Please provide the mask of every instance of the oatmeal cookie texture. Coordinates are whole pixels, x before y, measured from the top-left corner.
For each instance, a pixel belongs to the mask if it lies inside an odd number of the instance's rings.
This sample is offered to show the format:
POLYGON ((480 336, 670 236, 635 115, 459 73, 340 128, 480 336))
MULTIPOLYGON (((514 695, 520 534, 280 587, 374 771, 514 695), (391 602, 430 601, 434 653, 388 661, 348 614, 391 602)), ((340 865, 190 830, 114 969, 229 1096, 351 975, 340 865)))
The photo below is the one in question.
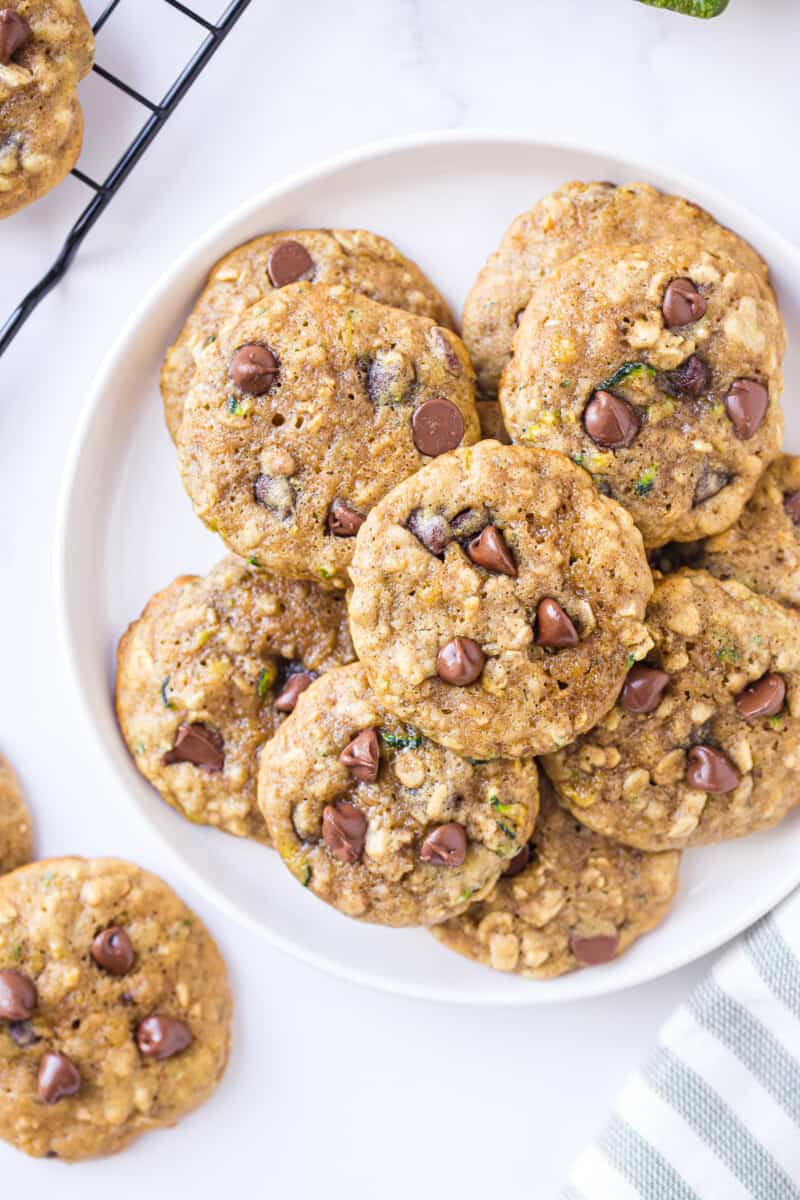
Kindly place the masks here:
POLYGON ((263 567, 292 577, 314 578, 331 586, 345 587, 356 532, 369 511, 388 490, 433 457, 480 437, 473 392, 473 373, 465 347, 456 335, 424 318, 381 305, 356 294, 305 282, 274 291, 244 313, 201 353, 178 437, 180 470, 198 516, 243 557, 256 556, 263 567))
POLYGON ((256 800, 258 754, 303 690, 322 670, 354 660, 343 599, 308 582, 278 579, 229 556, 204 577, 183 576, 155 595, 119 642, 115 705, 123 735, 138 767, 166 801, 193 822, 213 825, 231 834, 269 840, 256 800))
POLYGON ((626 951, 636 939, 653 929, 667 914, 678 885, 680 854, 674 851, 652 854, 620 845, 576 823, 573 817, 554 802, 545 778, 541 791, 541 809, 532 840, 512 862, 491 893, 461 915, 435 927, 432 934, 444 945, 483 965, 536 979, 552 978, 579 968, 606 963, 626 951))
POLYGON ((479 762, 461 757, 432 742, 388 712, 372 693, 363 667, 357 664, 326 673, 301 696, 294 712, 263 750, 259 779, 259 800, 275 845, 288 868, 302 884, 346 915, 389 926, 432 924, 462 911, 472 899, 483 895, 530 836, 538 808, 537 770, 533 762, 506 760, 479 762))
POLYGON ((593 726, 612 706, 629 664, 644 657, 652 644, 642 619, 653 586, 640 536, 625 510, 596 492, 587 473, 559 454, 485 441, 442 457, 396 487, 375 507, 358 534, 349 605, 353 641, 381 703, 443 745, 469 756, 528 756, 554 750, 593 726))
POLYGON ((173 440, 177 437, 186 395, 192 383, 198 351, 217 336, 221 327, 271 291, 302 280, 321 284, 341 286, 383 304, 424 316, 449 329, 455 328, 447 302, 417 266, 386 239, 364 230, 292 230, 263 235, 229 252, 214 267, 205 286, 175 343, 168 349, 160 376, 166 421, 173 440))
POLYGON ((548 195, 514 221, 480 273, 465 303, 462 320, 463 336, 473 358, 481 389, 489 396, 496 393, 502 372, 510 358, 517 325, 533 294, 548 273, 582 251, 615 243, 642 243, 666 239, 694 239, 709 250, 725 252, 758 277, 761 293, 770 294, 765 262, 742 238, 717 224, 707 212, 683 198, 660 193, 648 184, 634 183, 623 186, 602 182, 572 182, 548 195))
POLYGON ((783 455, 763 475, 753 495, 736 524, 724 532, 709 539, 699 548, 699 564, 718 578, 733 578, 756 591, 792 607, 800 608, 800 457, 783 455))
POLYGON ((78 82, 91 70, 94 54, 94 38, 78 0, 17 0, 12 6, 0 6, 0 218, 10 215, 52 189, 74 165, 80 152, 84 122, 75 91, 78 82))
POLYGON ((781 315, 757 278, 735 259, 691 242, 660 242, 649 245, 609 247, 579 255, 547 277, 528 306, 516 336, 514 357, 503 375, 500 396, 506 426, 515 442, 562 451, 588 470, 600 489, 629 509, 648 547, 702 537, 722 530, 737 519, 764 469, 779 455, 783 426, 780 404, 784 335, 781 315))
POLYGON ((132 864, 112 859, 64 858, 34 863, 0 878, 0 1136, 30 1155, 73 1161, 119 1151, 143 1132, 174 1123, 209 1097, 224 1072, 229 1050, 231 1001, 224 962, 204 925, 161 880, 132 864))
POLYGON ((658 582, 646 616, 654 646, 646 661, 632 667, 616 706, 596 728, 572 745, 542 759, 560 800, 583 824, 618 841, 649 851, 712 844, 774 826, 800 801, 800 619, 797 614, 733 581, 720 582, 704 571, 682 569, 658 582))
POLYGON ((32 855, 32 834, 30 818, 17 777, 8 761, 0 753, 0 874, 8 872, 28 862, 32 855))

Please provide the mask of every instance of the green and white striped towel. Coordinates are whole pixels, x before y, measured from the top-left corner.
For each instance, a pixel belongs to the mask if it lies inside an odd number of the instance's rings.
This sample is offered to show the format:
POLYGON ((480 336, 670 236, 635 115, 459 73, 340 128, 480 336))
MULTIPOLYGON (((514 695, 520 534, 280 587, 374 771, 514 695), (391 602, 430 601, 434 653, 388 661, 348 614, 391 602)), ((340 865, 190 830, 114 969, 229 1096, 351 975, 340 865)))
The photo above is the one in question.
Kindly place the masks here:
POLYGON ((561 1200, 800 1200, 800 893, 796 893, 739 939, 719 960, 683 1006, 667 1021, 646 1064, 626 1085, 600 1138, 577 1159, 561 1200))

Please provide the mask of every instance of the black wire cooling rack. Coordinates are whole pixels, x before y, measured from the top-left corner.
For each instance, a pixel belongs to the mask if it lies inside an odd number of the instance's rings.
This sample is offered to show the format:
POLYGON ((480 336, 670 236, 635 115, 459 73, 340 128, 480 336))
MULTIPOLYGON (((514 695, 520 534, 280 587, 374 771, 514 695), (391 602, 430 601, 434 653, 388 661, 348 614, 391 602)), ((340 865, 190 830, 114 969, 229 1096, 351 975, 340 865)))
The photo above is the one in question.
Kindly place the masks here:
MULTIPOLYGON (((162 1, 195 23, 207 33, 203 41, 159 103, 155 103, 97 63, 92 68, 98 75, 136 101, 149 112, 149 116, 107 176, 101 183, 75 168, 71 174, 95 194, 73 226, 51 268, 27 294, 0 330, 0 357, 4 353, 26 321, 44 298, 61 280, 69 268, 86 236, 185 95, 243 14, 252 0, 234 0, 216 22, 209 21, 179 0, 162 1)), ((95 36, 99 33, 122 0, 109 0, 93 25, 95 36)))

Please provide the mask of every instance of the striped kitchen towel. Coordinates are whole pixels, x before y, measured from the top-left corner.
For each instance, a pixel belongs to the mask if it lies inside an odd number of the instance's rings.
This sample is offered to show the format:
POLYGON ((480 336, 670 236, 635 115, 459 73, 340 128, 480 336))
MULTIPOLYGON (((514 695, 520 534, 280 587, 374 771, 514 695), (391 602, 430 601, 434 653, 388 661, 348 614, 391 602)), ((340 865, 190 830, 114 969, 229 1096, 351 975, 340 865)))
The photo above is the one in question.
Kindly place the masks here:
POLYGON ((560 1200, 800 1200, 800 893, 795 893, 726 951, 683 1006, 666 1023, 646 1064, 626 1085, 600 1138, 577 1159, 560 1200))

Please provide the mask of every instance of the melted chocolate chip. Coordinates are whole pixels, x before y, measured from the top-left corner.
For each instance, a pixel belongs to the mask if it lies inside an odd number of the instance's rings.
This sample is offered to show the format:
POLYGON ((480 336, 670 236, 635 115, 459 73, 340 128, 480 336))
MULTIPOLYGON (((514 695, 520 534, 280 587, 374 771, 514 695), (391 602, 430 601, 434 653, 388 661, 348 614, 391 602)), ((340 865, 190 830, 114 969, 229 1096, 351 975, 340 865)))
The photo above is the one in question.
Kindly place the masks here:
POLYGON ((288 239, 280 242, 271 249, 267 262, 267 272, 271 282, 277 289, 311 276, 314 271, 314 262, 306 248, 296 240, 288 239))
POLYGON ((697 479, 693 495, 692 507, 695 507, 714 497, 730 483, 733 477, 729 472, 704 464, 697 479))
POLYGON ((27 20, 13 9, 5 8, 0 10, 0 64, 7 65, 18 51, 26 46, 32 37, 32 30, 27 20))
POLYGON ((442 397, 437 397, 426 401, 415 409, 412 418, 412 429, 414 444, 421 454, 434 457, 457 448, 463 439, 465 427, 463 418, 458 408, 448 400, 442 397))
POLYGON ((420 860, 434 866, 456 867, 462 865, 466 857, 467 837, 463 826, 454 822, 437 826, 427 835, 420 848, 420 860))
POLYGON ((472 561, 488 570, 516 577, 518 573, 513 556, 500 530, 494 525, 487 525, 480 534, 469 542, 467 549, 467 554, 472 561))
POLYGON ((437 656, 437 674, 446 683, 457 686, 468 686, 479 678, 485 663, 485 655, 478 643, 472 639, 464 637, 456 637, 442 647, 437 656))
POLYGON ((327 805, 323 811, 322 830, 323 838, 332 856, 342 862, 351 864, 359 861, 363 852, 368 824, 365 814, 354 805, 345 801, 340 801, 333 805, 327 805))
POLYGON ((737 787, 740 781, 740 773, 724 753, 707 746, 697 744, 688 752, 686 779, 691 788, 701 791, 718 794, 730 792, 737 787))
POLYGON ((293 711, 301 693, 307 689, 313 681, 314 677, 311 673, 304 671, 298 671, 289 675, 281 691, 274 702, 275 709, 280 712, 289 713, 293 711))
POLYGON ((619 934, 607 935, 581 936, 572 932, 570 939, 570 948, 577 961, 586 966, 599 965, 611 961, 616 955, 619 944, 619 934))
POLYGON ((283 476, 271 477, 262 473, 256 479, 253 491, 254 498, 257 503, 268 510, 278 519, 284 521, 288 520, 293 516, 295 507, 295 497, 291 484, 287 478, 283 476))
POLYGON ((256 342, 239 347, 233 354, 230 365, 230 372, 234 385, 247 395, 262 395, 269 391, 277 377, 279 369, 275 355, 266 347, 256 342))
POLYGON ((625 400, 607 391, 596 391, 584 411, 583 418, 584 428, 589 436, 597 445, 611 449, 618 449, 630 446, 635 439, 640 429, 640 419, 633 407, 625 400))
POLYGON ((786 684, 783 676, 777 673, 769 673, 744 689, 736 698, 735 702, 738 713, 747 720, 776 715, 783 707, 786 695, 786 684))
POLYGON ((662 380, 665 391, 671 396, 681 399, 697 398, 709 389, 710 373, 708 366, 698 355, 694 354, 689 357, 675 369, 664 373, 662 380))
POLYGON ((790 518, 795 525, 800 525, 800 490, 787 494, 784 498, 784 508, 790 518))
POLYGON ((163 765, 169 765, 185 762, 190 763, 209 772, 220 772, 224 765, 224 740, 220 733, 202 723, 182 723, 178 728, 173 748, 162 756, 163 765))
POLYGON ((0 972, 0 1019, 12 1021, 22 1021, 30 1017, 37 1005, 37 994, 35 985, 28 976, 14 969, 5 969, 0 972))
POLYGON ((530 863, 532 856, 532 852, 530 843, 526 843, 510 861, 503 873, 504 878, 512 878, 521 873, 530 863))
POLYGON ((556 601, 550 598, 544 598, 537 607, 535 645, 554 649, 572 647, 578 644, 579 636, 574 624, 566 613, 556 601))
POLYGON ((12 1040, 18 1048, 27 1049, 41 1041, 41 1039, 36 1033, 30 1021, 25 1020, 9 1022, 8 1031, 12 1040))
POLYGON ((459 539, 464 544, 480 533, 484 526, 490 523, 489 511, 484 507, 473 507, 462 510, 451 519, 450 526, 455 537, 459 539))
POLYGON ((114 976, 121 977, 127 974, 133 965, 134 959, 134 950, 130 937, 124 928, 117 926, 113 926, 99 932, 92 942, 91 951, 92 958, 99 967, 114 976))
POLYGON ((332 503, 327 516, 327 525, 330 532, 336 537, 354 537, 366 519, 365 515, 346 502, 338 499, 332 503))
POLYGON ((359 733, 347 746, 340 755, 340 760, 351 772, 358 779, 365 782, 374 782, 377 778, 380 762, 380 749, 377 735, 374 729, 367 729, 359 733))
POLYGON ((45 1105, 55 1104, 61 1099, 75 1095, 80 1090, 81 1080, 78 1068, 68 1057, 60 1053, 49 1051, 41 1058, 38 1074, 38 1096, 45 1105))
POLYGON ((620 695, 620 704, 629 711, 638 714, 650 713, 659 705, 664 691, 670 682, 670 676, 663 671, 638 663, 629 672, 620 695))
POLYGON ((410 400, 416 374, 414 365, 397 349, 379 350, 367 366, 366 377, 366 387, 369 398, 376 406, 405 403, 410 400))
POLYGON ((754 436, 764 420, 769 404, 769 395, 766 387, 760 382, 750 379, 738 379, 732 385, 724 401, 726 411, 733 425, 736 436, 742 440, 747 440, 754 436))
POLYGON ((460 376, 462 370, 461 363, 449 339, 449 335, 443 329, 436 327, 431 332, 431 341, 440 352, 449 373, 456 377, 460 376))
POLYGON ((191 1045, 193 1038, 190 1030, 184 1022, 178 1019, 158 1014, 143 1019, 136 1028, 136 1041, 139 1049, 144 1057, 160 1061, 171 1057, 185 1050, 191 1045))
POLYGON ((662 305, 662 311, 667 328, 678 328, 694 322, 703 316, 707 307, 707 302, 690 279, 678 278, 671 281, 666 290, 662 305))
POLYGON ((430 553, 437 557, 442 557, 446 547, 451 538, 451 531, 449 523, 443 515, 421 508, 417 508, 412 511, 408 519, 407 528, 421 543, 430 553))

